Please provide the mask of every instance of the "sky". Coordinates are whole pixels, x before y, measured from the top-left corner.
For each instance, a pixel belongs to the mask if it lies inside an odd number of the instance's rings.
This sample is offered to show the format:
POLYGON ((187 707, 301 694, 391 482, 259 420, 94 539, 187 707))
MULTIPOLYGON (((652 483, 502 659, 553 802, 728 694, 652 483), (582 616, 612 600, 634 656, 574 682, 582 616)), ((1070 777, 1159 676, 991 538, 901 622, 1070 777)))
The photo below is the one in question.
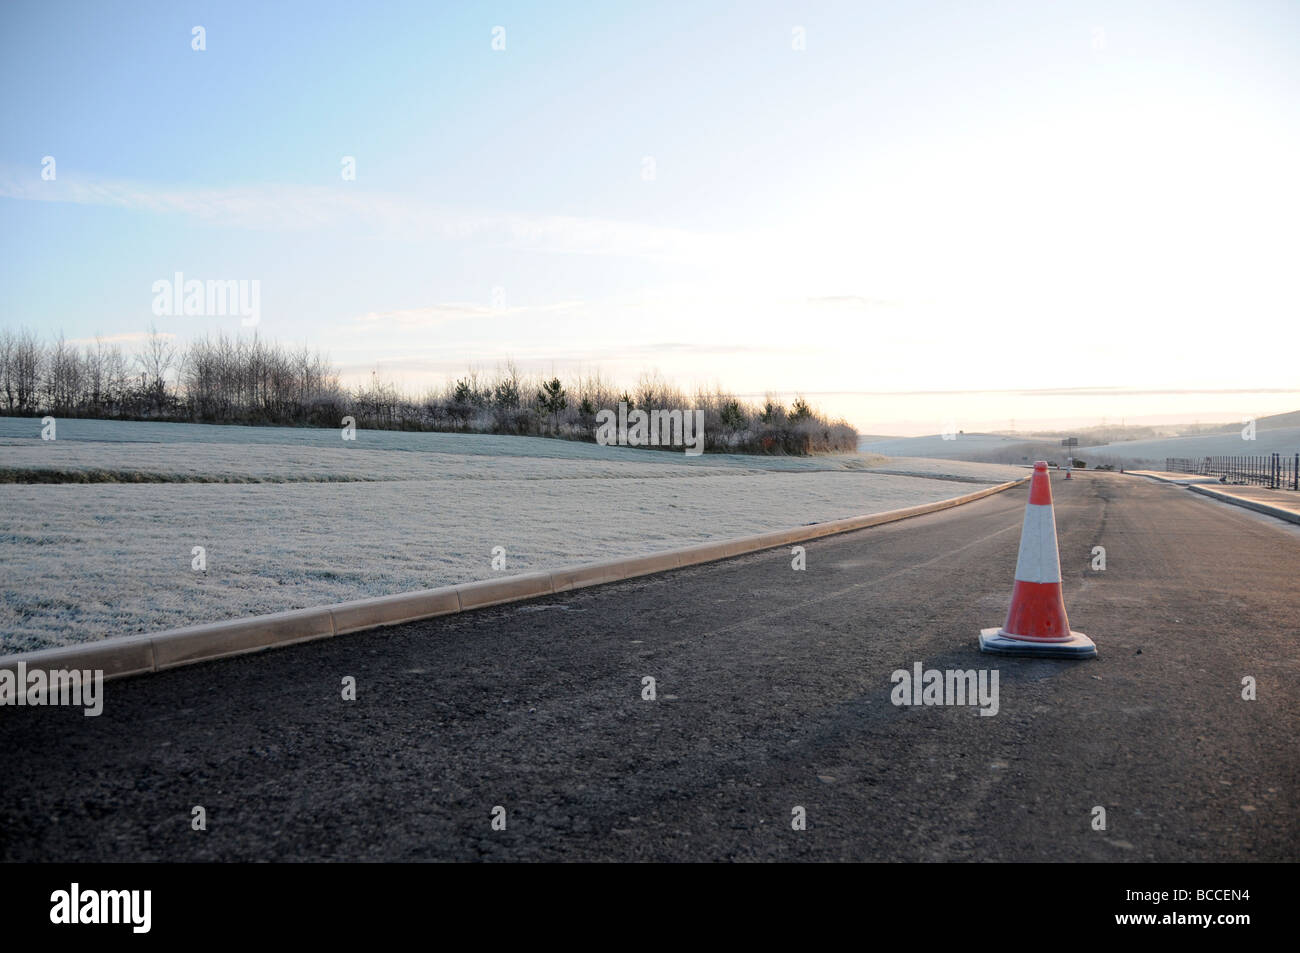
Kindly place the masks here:
POLYGON ((525 373, 601 373, 624 384, 654 370, 686 387, 718 385, 742 394, 800 393, 868 433, 910 434, 1113 422, 1221 421, 1300 408, 1300 184, 1300 5, 1293 2, 711 3, 67 3, 0 4, 0 325, 83 341, 98 336, 132 347, 153 325, 182 341, 218 331, 322 348, 352 383, 374 372, 416 392, 464 372, 513 360, 525 373), (233 314, 156 314, 155 282, 183 280, 258 282, 257 324, 233 314))

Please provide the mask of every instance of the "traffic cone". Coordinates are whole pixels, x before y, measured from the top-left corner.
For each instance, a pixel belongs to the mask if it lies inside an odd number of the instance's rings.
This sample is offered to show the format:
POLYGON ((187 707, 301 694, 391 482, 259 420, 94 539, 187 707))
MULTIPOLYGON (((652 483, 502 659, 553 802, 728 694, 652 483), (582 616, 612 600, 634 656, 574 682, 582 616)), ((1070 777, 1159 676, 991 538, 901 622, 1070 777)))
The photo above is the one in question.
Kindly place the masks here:
POLYGON ((1062 595, 1061 578, 1048 466, 1045 461, 1035 462, 1023 525, 1011 604, 1004 627, 983 629, 979 638, 981 650, 998 654, 1069 658, 1089 658, 1097 655, 1095 643, 1084 634, 1070 630, 1062 595))

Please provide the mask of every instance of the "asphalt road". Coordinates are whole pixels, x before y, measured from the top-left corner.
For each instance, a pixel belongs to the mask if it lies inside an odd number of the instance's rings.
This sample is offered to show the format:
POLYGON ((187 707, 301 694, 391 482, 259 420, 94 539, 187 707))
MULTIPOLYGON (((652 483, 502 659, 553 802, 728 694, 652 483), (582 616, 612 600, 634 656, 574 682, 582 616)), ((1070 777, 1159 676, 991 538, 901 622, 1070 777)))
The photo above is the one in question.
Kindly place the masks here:
POLYGON ((1004 621, 1027 487, 937 514, 809 543, 806 572, 795 572, 785 549, 559 596, 107 684, 104 715, 88 719, 75 709, 0 708, 0 859, 17 860, 980 860, 1295 860, 1300 842, 1300 585, 1298 528, 1140 478, 1090 473, 1067 483, 1053 477, 1069 621, 1095 639, 1101 657, 1091 661, 1030 660, 980 655, 977 630, 1004 621), (927 668, 999 670, 999 713, 987 718, 974 707, 899 707, 891 703, 891 673, 919 661, 927 668), (357 701, 342 700, 342 677, 357 678, 357 701), (206 808, 207 831, 191 830, 193 806, 206 808), (1242 700, 1242 677, 1256 678, 1258 700, 1242 700), (1093 546, 1106 547, 1106 570, 1091 569, 1093 546), (657 700, 642 700, 643 676, 656 678, 657 700), (492 830, 491 810, 505 807, 506 830, 492 830), (807 830, 792 830, 793 808, 805 808, 807 830), (1094 830, 1095 806, 1106 808, 1106 830, 1094 830))

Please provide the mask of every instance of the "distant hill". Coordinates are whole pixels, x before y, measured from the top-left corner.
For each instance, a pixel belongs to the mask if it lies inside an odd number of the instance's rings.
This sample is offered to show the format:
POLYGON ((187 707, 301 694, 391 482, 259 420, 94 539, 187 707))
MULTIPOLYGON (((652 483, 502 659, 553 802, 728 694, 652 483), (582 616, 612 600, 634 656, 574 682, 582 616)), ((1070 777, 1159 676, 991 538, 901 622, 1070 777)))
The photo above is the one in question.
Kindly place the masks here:
MULTIPOLYGON (((1300 412, 1257 419, 1255 440, 1242 440, 1240 424, 1182 435, 1165 434, 1142 440, 1122 439, 1088 444, 1087 430, 1074 431, 1081 443, 1074 451, 1074 456, 1091 466, 1109 463, 1117 466, 1162 465, 1167 457, 1240 456, 1267 455, 1276 452, 1289 456, 1300 451, 1300 412)), ((891 457, 917 457, 990 463, 1023 464, 1039 459, 1062 461, 1066 458, 1056 435, 1016 436, 1001 434, 974 433, 958 435, 949 441, 938 435, 907 438, 862 439, 858 451, 882 454, 891 457)), ((1089 428, 1109 432, 1112 428, 1089 428)))
MULTIPOLYGON (((1206 456, 1252 456, 1267 455, 1275 452, 1288 456, 1300 451, 1300 426, 1282 427, 1264 427, 1261 421, 1257 421, 1255 440, 1243 440, 1240 425, 1236 425, 1229 432, 1203 433, 1145 441, 1136 441, 1078 448, 1075 455, 1089 462, 1162 463, 1168 457, 1200 458, 1206 456)), ((1277 415, 1276 419, 1295 418, 1295 414, 1277 415)))
MULTIPOLYGON (((1026 433, 994 432, 996 436, 1012 437, 1021 442, 1056 442, 1067 437, 1077 437, 1081 446, 1097 446, 1124 443, 1132 441, 1149 441, 1188 436, 1241 434, 1242 422, 1195 425, 1181 424, 1128 426, 1109 424, 1063 430, 1043 430, 1026 433)), ((1256 418, 1256 430, 1273 430, 1300 427, 1300 410, 1256 418)))
MULTIPOLYGON (((1256 418, 1256 430, 1274 430, 1300 427, 1300 411, 1295 411, 1256 418)), ((1180 436, 1240 433, 1242 425, 1239 421, 1227 424, 1180 428, 1178 432, 1180 436)))
MULTIPOLYGON (((877 438, 864 438, 859 441, 859 452, 868 452, 901 457, 923 457, 935 459, 972 460, 985 460, 980 454, 987 454, 1023 443, 1025 438, 981 433, 959 433, 952 439, 944 439, 941 434, 906 438, 895 437, 877 438)), ((999 460, 992 462, 1011 462, 999 460)))

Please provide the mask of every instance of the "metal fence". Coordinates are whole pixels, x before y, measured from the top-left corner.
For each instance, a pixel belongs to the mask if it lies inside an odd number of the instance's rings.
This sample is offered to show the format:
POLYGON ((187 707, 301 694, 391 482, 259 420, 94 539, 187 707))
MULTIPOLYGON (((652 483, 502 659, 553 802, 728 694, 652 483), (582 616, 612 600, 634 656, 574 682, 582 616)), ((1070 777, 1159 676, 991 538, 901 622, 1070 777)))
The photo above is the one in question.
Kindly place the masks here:
POLYGON ((1197 459, 1187 458, 1166 458, 1166 472, 1173 472, 1212 476, 1220 476, 1224 482, 1232 484, 1253 484, 1275 489, 1300 490, 1300 452, 1290 456, 1275 453, 1262 456, 1209 456, 1197 459))

